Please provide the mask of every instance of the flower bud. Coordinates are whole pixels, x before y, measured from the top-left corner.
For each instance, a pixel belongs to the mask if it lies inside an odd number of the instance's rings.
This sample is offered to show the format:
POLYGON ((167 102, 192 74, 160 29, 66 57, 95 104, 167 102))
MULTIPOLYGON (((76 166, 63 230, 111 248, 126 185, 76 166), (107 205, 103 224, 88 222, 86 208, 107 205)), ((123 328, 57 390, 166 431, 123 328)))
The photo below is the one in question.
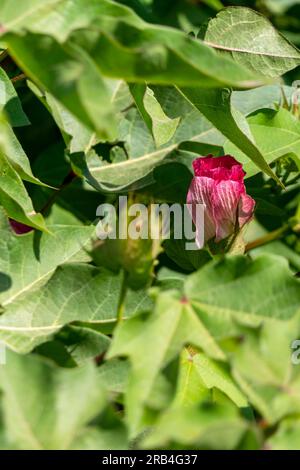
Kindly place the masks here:
POLYGON ((199 248, 203 248, 200 242, 200 231, 203 227, 197 226, 196 213, 196 207, 198 203, 204 205, 204 243, 212 240, 217 243, 231 236, 237 235, 244 225, 252 219, 254 211, 255 202, 246 192, 244 181, 245 173, 241 164, 229 155, 218 157, 210 156, 197 158, 193 163, 194 173, 194 177, 189 188, 187 199, 187 203, 191 205, 191 213, 196 229, 196 240, 199 248))

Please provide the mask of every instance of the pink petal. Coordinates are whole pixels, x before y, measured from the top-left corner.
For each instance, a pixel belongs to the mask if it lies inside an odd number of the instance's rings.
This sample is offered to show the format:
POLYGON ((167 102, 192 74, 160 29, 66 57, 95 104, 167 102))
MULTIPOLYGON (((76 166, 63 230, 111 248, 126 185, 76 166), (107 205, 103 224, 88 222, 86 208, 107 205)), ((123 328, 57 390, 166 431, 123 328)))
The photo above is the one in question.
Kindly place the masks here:
POLYGON ((214 220, 216 228, 216 242, 226 238, 234 232, 238 216, 238 207, 241 195, 244 190, 244 185, 240 182, 226 180, 228 181, 222 181, 215 185, 215 189, 213 195, 213 206, 214 220))
POLYGON ((241 196, 239 203, 238 214, 239 227, 242 228, 246 223, 252 219, 254 211, 255 206, 255 202, 250 196, 245 193, 244 192, 241 196))
POLYGON ((227 155, 220 157, 213 157, 210 155, 206 157, 200 157, 193 161, 193 165, 195 176, 203 176, 210 177, 217 180, 229 179, 237 181, 242 181, 244 177, 245 173, 243 170, 242 165, 231 156, 227 155))
POLYGON ((196 204, 202 204, 205 206, 204 215, 204 240, 205 242, 209 240, 215 236, 215 231, 216 229, 213 217, 212 196, 214 189, 215 184, 213 180, 209 178, 203 177, 194 177, 189 188, 187 199, 187 203, 192 205, 191 215, 196 228, 196 241, 199 247, 202 248, 198 242, 200 238, 200 230, 203 230, 203 227, 199 227, 196 220, 196 204))

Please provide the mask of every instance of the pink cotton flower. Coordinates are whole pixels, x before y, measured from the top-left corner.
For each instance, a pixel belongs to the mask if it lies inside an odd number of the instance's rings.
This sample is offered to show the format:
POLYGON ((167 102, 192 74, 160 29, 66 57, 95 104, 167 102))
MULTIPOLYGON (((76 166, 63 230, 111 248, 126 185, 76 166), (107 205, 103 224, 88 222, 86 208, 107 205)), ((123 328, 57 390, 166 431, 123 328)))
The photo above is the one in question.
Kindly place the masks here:
POLYGON ((193 163, 194 173, 195 175, 190 186, 187 197, 187 203, 191 205, 191 213, 196 229, 196 241, 199 247, 202 248, 199 233, 203 227, 197 227, 196 214, 196 204, 204 204, 204 244, 213 238, 216 243, 234 234, 246 224, 252 218, 254 210, 255 202, 246 192, 244 181, 245 173, 241 164, 236 161, 232 156, 228 155, 220 157, 216 157, 210 156, 197 158, 193 163))

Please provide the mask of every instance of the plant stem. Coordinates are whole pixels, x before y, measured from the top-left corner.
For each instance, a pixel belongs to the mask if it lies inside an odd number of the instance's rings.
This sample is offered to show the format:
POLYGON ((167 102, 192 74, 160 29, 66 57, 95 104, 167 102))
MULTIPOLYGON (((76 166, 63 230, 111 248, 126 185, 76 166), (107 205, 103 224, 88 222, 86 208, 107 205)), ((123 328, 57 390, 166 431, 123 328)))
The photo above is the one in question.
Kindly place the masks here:
POLYGON ((283 100, 282 105, 283 108, 289 110, 290 108, 290 106, 287 99, 284 89, 283 85, 281 85, 280 88, 281 88, 282 100, 283 100))
POLYGON ((70 184, 73 182, 73 181, 77 176, 72 170, 66 177, 63 182, 58 188, 50 197, 49 199, 40 211, 40 213, 45 214, 55 201, 60 195, 63 190, 70 184))
POLYGON ((20 74, 12 78, 11 79, 12 83, 15 83, 19 81, 24 80, 27 78, 25 74, 23 73, 20 74))
POLYGON ((263 246, 276 240, 281 238, 288 230, 290 228, 289 225, 286 225, 282 227, 281 228, 269 233, 268 234, 253 241, 247 244, 245 249, 245 253, 246 253, 256 248, 263 246))
POLYGON ((127 291, 127 284, 128 274, 124 269, 123 273, 123 277, 121 289, 118 306, 117 315, 117 324, 118 324, 123 320, 123 316, 127 291))
POLYGON ((0 62, 2 62, 8 55, 8 54, 7 50, 3 50, 0 54, 0 62))
POLYGON ((211 250, 207 242, 206 247, 206 249, 208 253, 211 257, 213 259, 214 259, 214 255, 211 250))

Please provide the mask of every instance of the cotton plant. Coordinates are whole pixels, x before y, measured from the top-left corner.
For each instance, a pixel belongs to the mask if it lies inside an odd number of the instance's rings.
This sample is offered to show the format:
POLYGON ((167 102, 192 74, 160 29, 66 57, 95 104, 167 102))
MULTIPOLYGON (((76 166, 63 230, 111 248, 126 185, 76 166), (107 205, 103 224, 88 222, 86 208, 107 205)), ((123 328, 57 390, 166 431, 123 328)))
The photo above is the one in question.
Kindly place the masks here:
POLYGON ((299 178, 300 163, 299 78, 300 59, 297 2, 250 2, 204 1, 169 2, 168 10, 157 1, 71 0, 0 0, 0 449, 119 450, 300 449, 299 394, 300 219, 299 178), (159 204, 161 212, 150 211, 159 204), (162 213, 169 215, 165 225, 162 213))

